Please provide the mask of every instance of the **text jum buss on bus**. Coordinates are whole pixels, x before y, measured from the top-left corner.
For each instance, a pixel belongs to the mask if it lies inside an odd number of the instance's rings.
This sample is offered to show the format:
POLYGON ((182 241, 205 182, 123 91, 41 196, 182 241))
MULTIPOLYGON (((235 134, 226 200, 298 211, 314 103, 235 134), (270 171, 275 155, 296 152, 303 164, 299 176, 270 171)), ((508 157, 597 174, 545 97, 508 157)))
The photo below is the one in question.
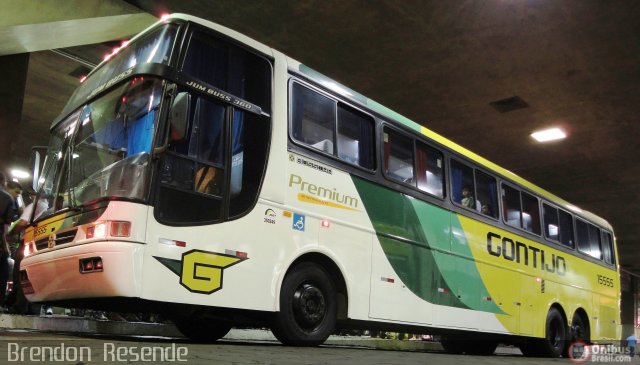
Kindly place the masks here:
POLYGON ((76 307, 165 313, 189 339, 216 341, 237 325, 269 326, 284 345, 319 345, 338 328, 351 327, 437 334, 449 352, 492 353, 499 341, 519 345, 525 354, 561 355, 573 341, 616 340, 620 337, 620 283, 613 229, 606 221, 576 207, 396 113, 272 49, 224 27, 191 16, 173 15, 145 30, 98 67, 81 84, 51 128, 51 138, 38 186, 39 213, 25 235, 25 257, 21 266, 21 283, 29 300, 76 307))

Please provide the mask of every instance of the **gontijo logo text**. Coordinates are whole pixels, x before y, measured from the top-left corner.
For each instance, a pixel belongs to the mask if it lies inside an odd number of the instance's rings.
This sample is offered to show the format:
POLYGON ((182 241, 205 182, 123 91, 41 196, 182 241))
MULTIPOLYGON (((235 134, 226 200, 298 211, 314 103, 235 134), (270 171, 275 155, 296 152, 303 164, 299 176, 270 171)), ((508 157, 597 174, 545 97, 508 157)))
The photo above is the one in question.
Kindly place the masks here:
POLYGON ((341 193, 335 188, 323 187, 306 181, 301 177, 291 173, 289 180, 289 188, 299 189, 298 200, 303 202, 337 208, 351 210, 358 210, 359 202, 357 198, 341 193))

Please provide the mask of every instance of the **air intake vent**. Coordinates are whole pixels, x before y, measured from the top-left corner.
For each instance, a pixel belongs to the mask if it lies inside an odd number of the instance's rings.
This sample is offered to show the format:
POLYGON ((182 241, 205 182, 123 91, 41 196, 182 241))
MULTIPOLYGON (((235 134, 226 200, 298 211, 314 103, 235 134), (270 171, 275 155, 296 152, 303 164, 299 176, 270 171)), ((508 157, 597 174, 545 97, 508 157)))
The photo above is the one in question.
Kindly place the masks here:
POLYGON ((509 112, 514 110, 521 109, 529 107, 529 106, 524 100, 517 96, 507 98, 488 103, 493 107, 500 112, 503 113, 509 112))

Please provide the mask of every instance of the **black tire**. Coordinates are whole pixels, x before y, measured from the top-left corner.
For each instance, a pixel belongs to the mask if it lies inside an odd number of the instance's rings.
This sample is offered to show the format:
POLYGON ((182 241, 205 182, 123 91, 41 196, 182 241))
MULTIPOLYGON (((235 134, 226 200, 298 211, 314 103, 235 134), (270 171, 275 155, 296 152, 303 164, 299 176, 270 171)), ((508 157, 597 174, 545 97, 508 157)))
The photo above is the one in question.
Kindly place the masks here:
POLYGON ((335 330, 337 311, 336 292, 335 285, 325 270, 315 263, 303 263, 294 267, 284 280, 280 295, 280 311, 275 314, 271 329, 276 338, 285 345, 298 346, 316 346, 322 344, 335 330))
POLYGON ((540 356, 549 357, 559 357, 564 353, 567 346, 567 326, 563 317, 559 311, 555 308, 551 308, 548 313, 546 321, 545 334, 545 338, 540 343, 540 356))
POLYGON ((204 343, 212 343, 224 337, 229 332, 232 327, 230 323, 218 321, 213 321, 194 318, 180 318, 172 320, 181 333, 192 341, 204 343))
POLYGON ((581 341, 587 344, 590 342, 590 329, 588 324, 585 320, 580 314, 576 313, 573 318, 571 328, 571 342, 581 341))
POLYGON ((570 330, 570 340, 567 344, 565 351, 565 357, 572 358, 581 358, 583 347, 572 347, 569 345, 579 342, 586 344, 590 344, 590 329, 588 323, 581 314, 577 313, 573 316, 572 324, 570 330), (578 348, 580 352, 575 352, 578 348))

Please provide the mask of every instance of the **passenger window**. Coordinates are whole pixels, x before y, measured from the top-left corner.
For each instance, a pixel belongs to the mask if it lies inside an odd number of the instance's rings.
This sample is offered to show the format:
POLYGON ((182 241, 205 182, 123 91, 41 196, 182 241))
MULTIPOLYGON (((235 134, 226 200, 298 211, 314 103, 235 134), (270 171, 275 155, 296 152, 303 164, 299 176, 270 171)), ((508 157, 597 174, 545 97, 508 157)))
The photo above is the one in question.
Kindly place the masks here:
POLYGON ((443 197, 444 186, 443 171, 443 157, 442 153, 420 142, 417 142, 416 154, 417 172, 417 183, 419 189, 432 195, 439 197, 443 197))
POLYGON ((374 169, 374 126, 373 119, 369 116, 351 109, 342 105, 338 105, 338 129, 337 140, 338 158, 352 164, 361 166, 368 169, 374 169))
POLYGON ((476 183, 477 199, 476 206, 480 206, 480 212, 485 215, 495 218, 499 217, 498 215, 497 181, 491 176, 477 170, 475 171, 476 183))
POLYGON ((373 118, 369 116, 312 90, 297 83, 292 83, 292 135, 295 140, 315 149, 337 157, 342 160, 351 164, 360 166, 370 170, 375 169, 375 135, 373 118))
POLYGON ((507 224, 520 228, 521 227, 520 206, 520 196, 519 191, 515 189, 505 185, 503 185, 503 210, 504 218, 507 224))
POLYGON ((604 261, 609 264, 614 264, 615 260, 615 258, 612 239, 611 234, 603 231, 602 240, 602 245, 603 251, 604 261))
POLYGON ((415 186, 414 172, 413 169, 414 164, 413 153, 413 140, 410 138, 385 128, 383 136, 384 150, 384 169, 387 176, 392 179, 415 186))
POLYGON ((575 244, 574 237, 573 218, 572 215, 562 210, 559 210, 560 237, 560 243, 564 245, 569 247, 574 248, 575 244))
POLYGON ((299 84, 295 83, 293 85, 292 107, 293 121, 292 130, 293 138, 311 147, 329 154, 334 154, 334 137, 336 110, 336 103, 332 100, 299 84))
POLYGON ((598 259, 602 259, 602 251, 600 239, 600 230, 595 226, 578 219, 576 222, 576 226, 578 245, 578 250, 593 257, 598 259))
POLYGON ((543 203, 543 217, 545 229, 545 234, 547 238, 556 241, 560 241, 560 228, 558 214, 558 210, 555 208, 543 203))
POLYGON ((478 170, 472 168, 452 158, 451 163, 451 175, 452 197, 454 202, 464 207, 494 218, 498 218, 498 208, 497 185, 495 178, 478 170))
POLYGON ((590 255, 598 259, 602 259, 602 248, 601 243, 600 230, 596 226, 589 224, 589 233, 590 251, 590 255))
POLYGON ((481 208, 479 204, 477 204, 473 172, 472 168, 457 161, 452 159, 451 162, 451 174, 452 196, 454 202, 467 208, 475 210, 479 212, 481 208))
POLYGON ((522 192, 522 228, 535 234, 540 235, 540 218, 538 200, 537 198, 527 193, 522 192))

